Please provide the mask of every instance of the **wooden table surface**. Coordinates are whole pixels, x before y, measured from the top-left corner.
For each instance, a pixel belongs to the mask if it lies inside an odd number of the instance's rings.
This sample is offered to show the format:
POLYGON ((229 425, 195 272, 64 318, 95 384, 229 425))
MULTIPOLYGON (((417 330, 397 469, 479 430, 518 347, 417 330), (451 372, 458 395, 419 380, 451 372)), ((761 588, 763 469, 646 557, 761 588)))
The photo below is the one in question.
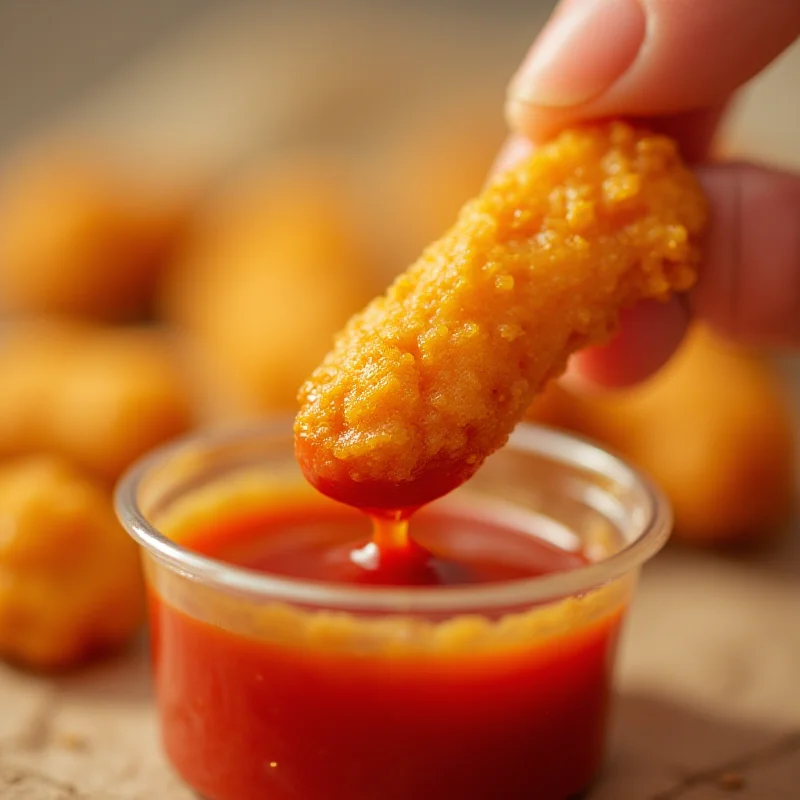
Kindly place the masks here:
MULTIPOLYGON (((799 800, 800 789, 800 531, 791 531, 775 549, 754 557, 719 556, 670 546, 646 569, 624 639, 609 765, 591 800, 799 800)), ((362 16, 319 20, 326 13, 320 4, 313 31, 296 15, 285 12, 281 20, 251 11, 227 15, 217 11, 65 118, 65 124, 95 126, 131 146, 169 159, 188 156, 212 171, 236 160, 238 154, 266 138, 278 119, 294 124, 320 87, 320 63, 313 60, 294 70, 295 90, 287 92, 283 73, 292 35, 314 38, 314 30, 353 35, 366 47, 369 27, 362 16), (228 114, 230 125, 216 128, 212 121, 228 114), (159 131, 141 123, 142 119, 160 119, 159 131)), ((0 797, 4 800, 189 800, 191 793, 172 775, 160 752, 144 643, 139 643, 130 653, 77 674, 55 679, 39 678, 0 666, 0 797)), ((728 140, 732 149, 753 151, 766 159, 800 164, 800 107, 789 100, 800 83, 800 49, 796 48, 756 85, 734 117, 728 140)), ((528 27, 508 26, 479 32, 490 41, 482 51, 473 26, 455 30, 448 39, 429 29, 414 53, 423 64, 436 51, 441 57, 425 66, 447 74, 447 63, 466 52, 491 53, 496 76, 513 65, 541 21, 542 11, 528 14, 528 27)), ((356 62, 338 66, 342 82, 373 97, 390 72, 357 78, 356 62)), ((412 14, 402 25, 392 57, 401 62, 408 53, 407 37, 423 24, 412 14)), ((787 361, 787 377, 797 384, 798 367, 787 361)))

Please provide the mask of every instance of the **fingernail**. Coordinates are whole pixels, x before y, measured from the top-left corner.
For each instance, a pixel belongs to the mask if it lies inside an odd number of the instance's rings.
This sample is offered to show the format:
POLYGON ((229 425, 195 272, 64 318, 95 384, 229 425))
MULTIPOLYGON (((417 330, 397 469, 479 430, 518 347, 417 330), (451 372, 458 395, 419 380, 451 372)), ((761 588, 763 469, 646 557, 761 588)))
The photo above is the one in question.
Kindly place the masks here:
POLYGON ((644 40, 646 28, 646 18, 639 0, 568 0, 554 14, 535 42, 509 86, 509 101, 548 107, 570 107, 586 103, 609 89, 631 66, 644 40))

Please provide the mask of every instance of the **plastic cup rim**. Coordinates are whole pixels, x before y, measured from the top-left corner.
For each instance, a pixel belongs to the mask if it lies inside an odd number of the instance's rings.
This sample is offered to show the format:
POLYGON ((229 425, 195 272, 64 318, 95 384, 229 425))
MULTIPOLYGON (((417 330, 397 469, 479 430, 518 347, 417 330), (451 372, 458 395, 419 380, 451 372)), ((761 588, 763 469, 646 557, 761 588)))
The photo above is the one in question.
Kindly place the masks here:
POLYGON ((139 487, 149 474, 186 450, 244 443, 255 436, 291 434, 291 419, 278 418, 234 429, 190 434, 156 449, 132 465, 116 486, 114 497, 116 512, 126 531, 151 557, 186 576, 225 593, 247 594, 259 601, 269 600, 333 610, 414 614, 468 613, 501 608, 522 607, 585 593, 638 569, 664 546, 671 532, 672 514, 669 502, 657 486, 644 474, 621 457, 581 437, 533 423, 520 423, 512 434, 506 447, 547 457, 568 465, 578 466, 628 486, 636 485, 641 491, 645 506, 640 533, 627 545, 604 560, 563 572, 495 584, 453 587, 412 588, 348 586, 272 575, 229 564, 193 551, 169 539, 153 525, 139 507, 137 496, 139 487))

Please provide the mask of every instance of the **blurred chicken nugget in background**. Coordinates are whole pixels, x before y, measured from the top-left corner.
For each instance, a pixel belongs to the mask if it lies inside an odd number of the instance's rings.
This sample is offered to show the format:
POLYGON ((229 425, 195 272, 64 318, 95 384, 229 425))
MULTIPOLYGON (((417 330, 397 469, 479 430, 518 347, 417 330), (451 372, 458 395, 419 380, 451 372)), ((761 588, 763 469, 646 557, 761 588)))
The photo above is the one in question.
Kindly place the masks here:
POLYGON ((329 347, 335 332, 376 291, 369 249, 357 221, 351 187, 334 164, 311 159, 251 173, 230 185, 207 211, 194 238, 163 289, 164 317, 192 337, 223 385, 216 390, 233 396, 241 413, 294 410, 300 383, 329 347))
POLYGON ((138 628, 144 615, 144 594, 137 547, 117 522, 108 490, 96 484, 92 478, 59 457, 33 456, 4 462, 0 467, 0 619, 0 655, 19 664, 40 669, 70 668, 124 645, 138 628))
POLYGON ((167 336, 157 329, 116 328, 90 323, 45 320, 9 324, 0 338, 0 457, 38 453, 55 453, 111 484, 136 459, 155 446, 188 430, 194 423, 193 400, 167 336))
POLYGON ((505 137, 502 117, 492 105, 473 97, 455 108, 447 106, 409 121, 391 136, 378 151, 379 161, 371 167, 370 174, 381 213, 379 224, 385 250, 385 261, 393 265, 396 273, 404 270, 425 247, 453 224, 462 205, 480 192, 505 137))
POLYGON ((146 315, 162 271, 189 227, 198 189, 181 180, 155 177, 150 170, 123 166, 97 151, 89 152, 89 145, 50 144, 31 147, 7 160, 0 176, 0 307, 7 313, 62 314, 108 321, 131 320, 146 315))
POLYGON ((675 515, 675 538, 702 545, 760 542, 784 528, 795 505, 795 434, 791 408, 778 374, 763 356, 721 339, 706 327, 697 323, 681 350, 661 372, 641 386, 619 392, 584 395, 574 395, 555 382, 531 407, 528 418, 581 433, 620 452, 652 476, 670 497, 675 515))

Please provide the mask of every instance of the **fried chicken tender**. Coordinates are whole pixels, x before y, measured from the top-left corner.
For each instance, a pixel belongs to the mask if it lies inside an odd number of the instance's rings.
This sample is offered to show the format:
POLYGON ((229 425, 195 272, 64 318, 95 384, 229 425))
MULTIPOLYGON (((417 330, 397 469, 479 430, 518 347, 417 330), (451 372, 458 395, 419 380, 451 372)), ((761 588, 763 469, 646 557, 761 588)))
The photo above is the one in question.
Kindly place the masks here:
POLYGON ((135 460, 153 447, 188 430, 193 423, 192 399, 169 346, 159 332, 141 329, 113 329, 105 326, 57 321, 45 321, 14 325, 5 332, 0 346, 0 457, 45 453, 59 454, 110 484, 135 460))
POLYGON ((0 471, 0 656, 32 668, 47 669, 71 667, 125 643, 143 621, 144 593, 137 547, 117 522, 108 491, 58 457, 36 456, 5 462, 0 471))
POLYGON ((682 162, 674 141, 616 123, 566 131, 518 166, 494 179, 481 195, 463 208, 454 226, 387 290, 350 321, 326 358, 300 390, 301 408, 295 420, 296 456, 306 476, 322 493, 363 508, 410 509, 441 495, 468 479, 489 455, 502 446, 538 391, 563 370, 570 353, 606 339, 616 327, 619 310, 645 298, 664 298, 693 284, 700 255, 698 241, 706 220, 706 202, 698 183, 682 162))

